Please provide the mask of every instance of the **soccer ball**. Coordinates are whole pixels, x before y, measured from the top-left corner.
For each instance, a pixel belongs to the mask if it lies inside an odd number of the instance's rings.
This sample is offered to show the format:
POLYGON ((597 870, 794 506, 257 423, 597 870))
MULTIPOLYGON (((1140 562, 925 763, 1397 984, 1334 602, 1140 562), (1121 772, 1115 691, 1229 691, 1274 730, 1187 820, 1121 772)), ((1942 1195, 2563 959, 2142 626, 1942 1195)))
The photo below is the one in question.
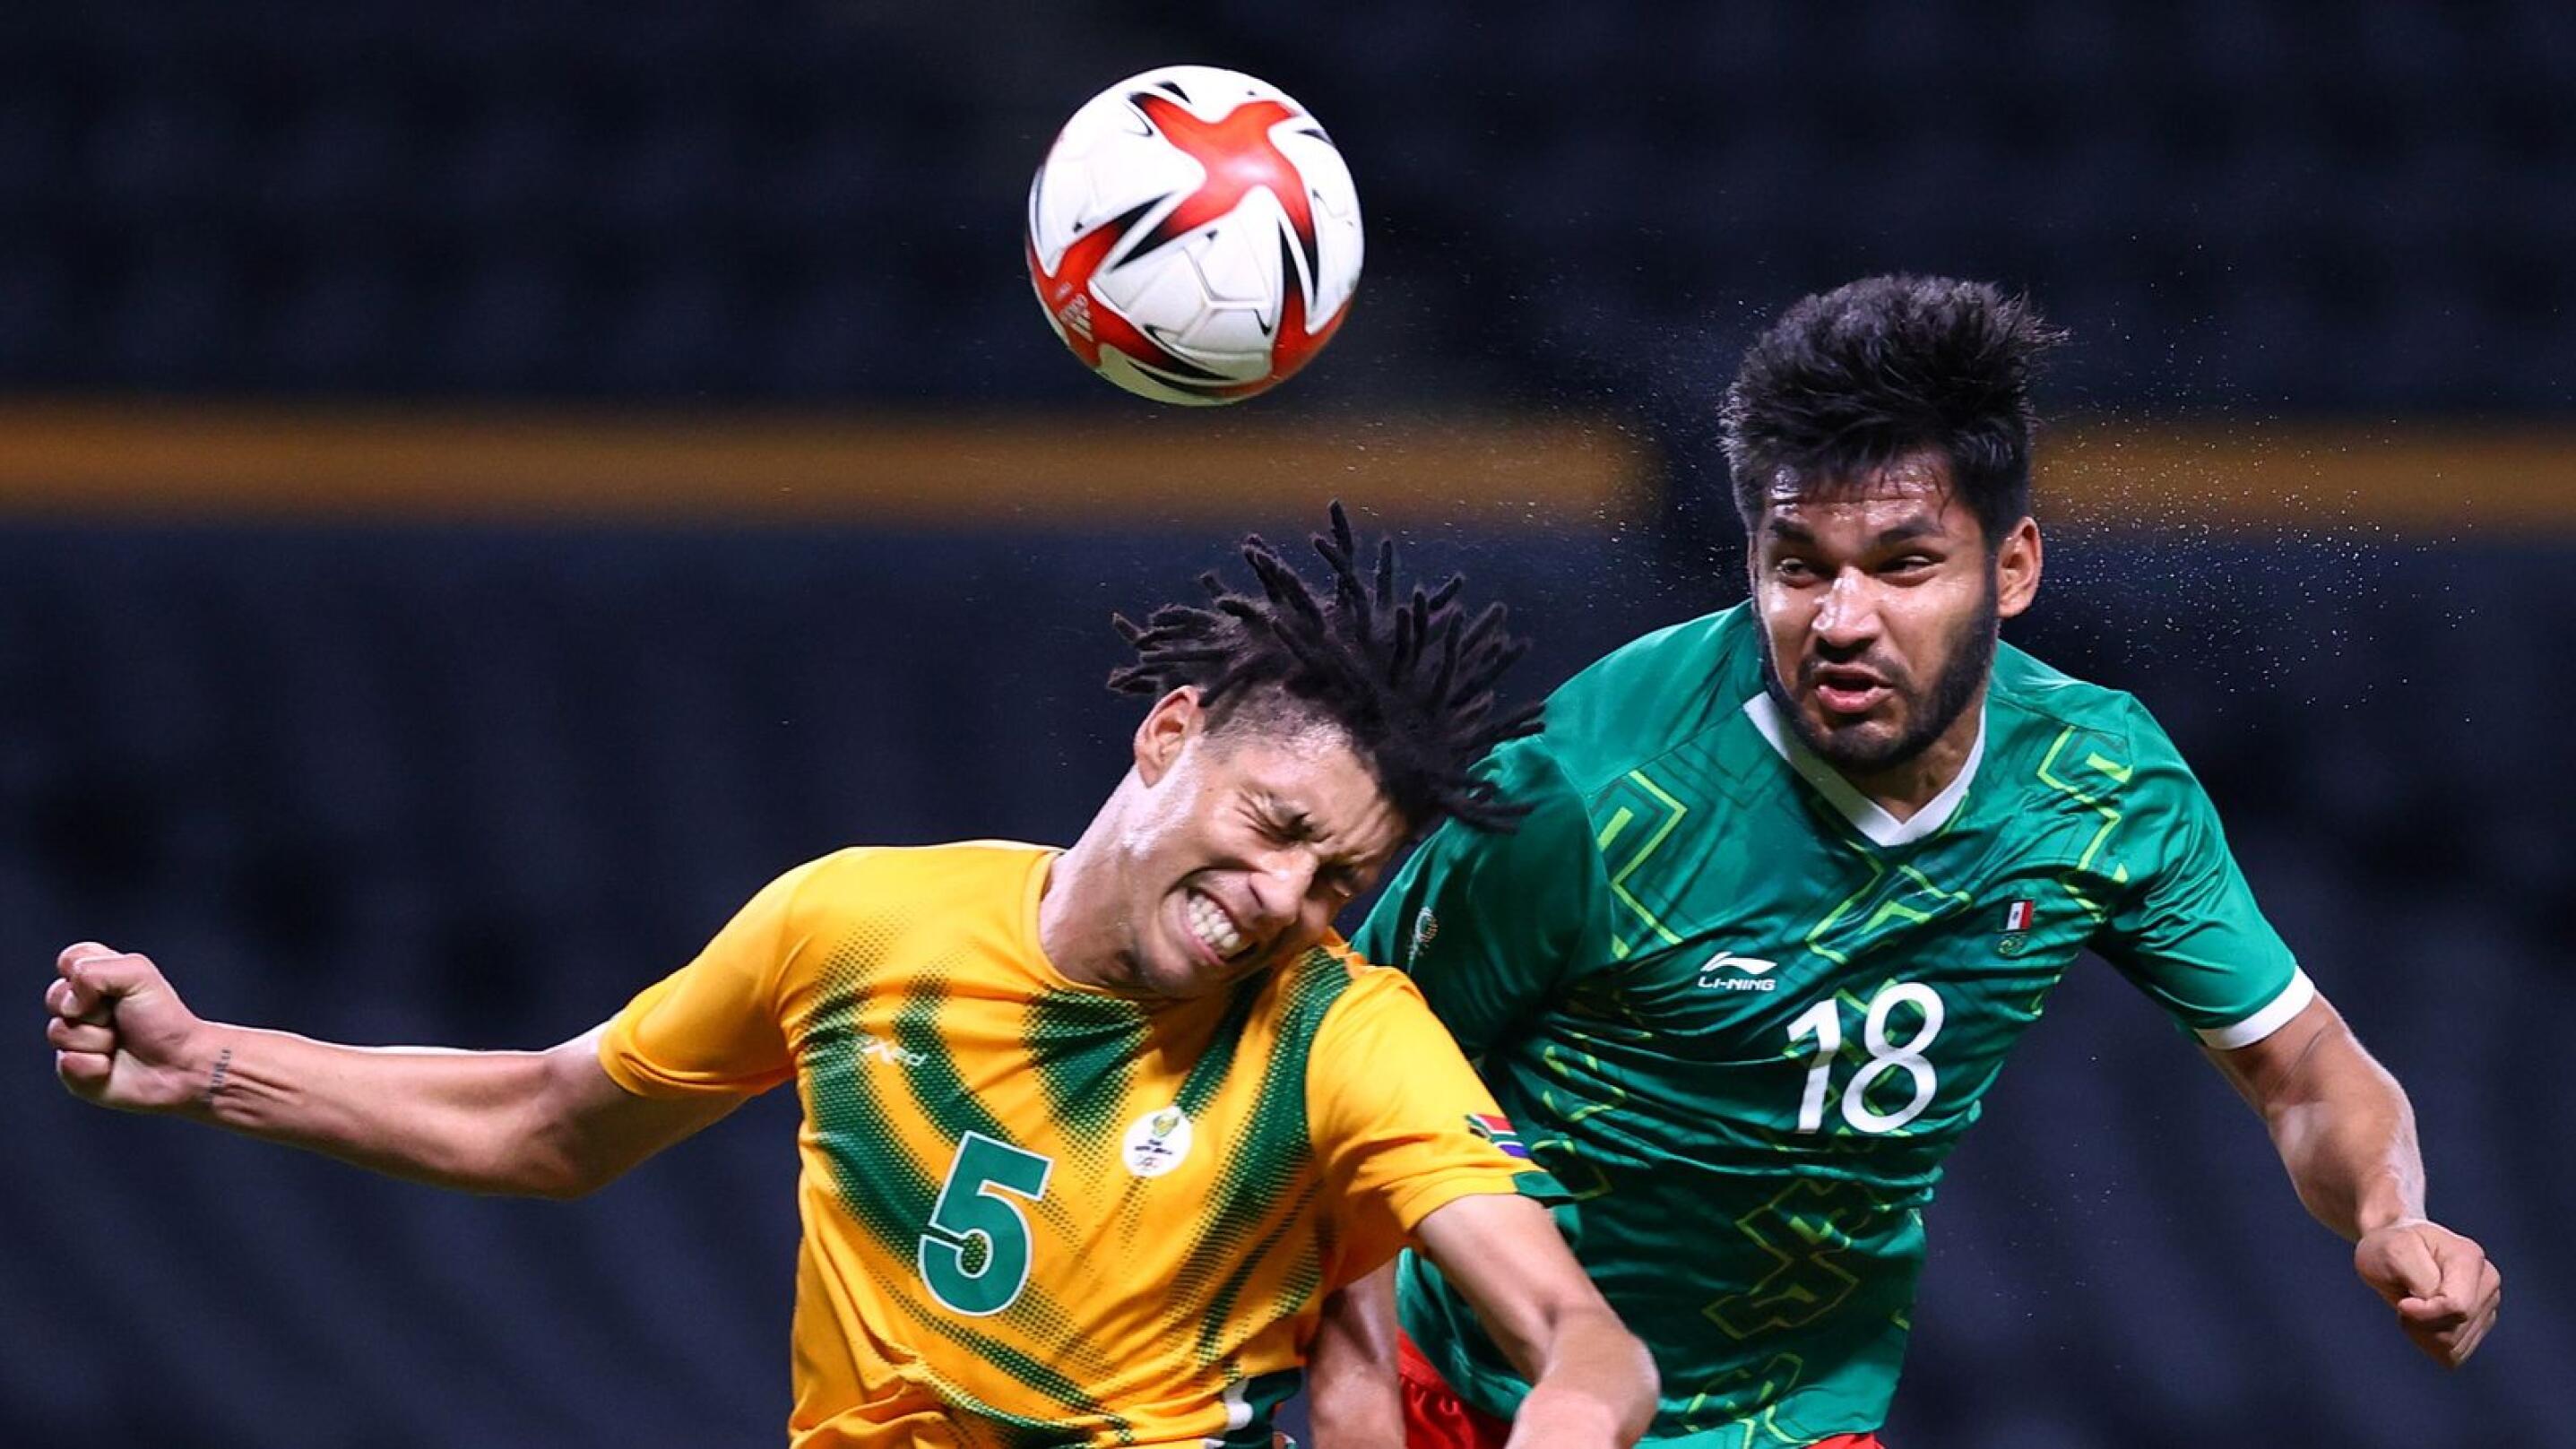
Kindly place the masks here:
POLYGON ((1029 196, 1027 251, 1032 282, 1051 326, 1080 360, 1127 391, 1165 402, 1203 405, 1233 402, 1264 391, 1297 371, 1323 346, 1346 316, 1363 260, 1357 197, 1347 166, 1321 126, 1293 98, 1248 75, 1207 66, 1172 66, 1144 72, 1103 91, 1069 118, 1037 172, 1029 196))

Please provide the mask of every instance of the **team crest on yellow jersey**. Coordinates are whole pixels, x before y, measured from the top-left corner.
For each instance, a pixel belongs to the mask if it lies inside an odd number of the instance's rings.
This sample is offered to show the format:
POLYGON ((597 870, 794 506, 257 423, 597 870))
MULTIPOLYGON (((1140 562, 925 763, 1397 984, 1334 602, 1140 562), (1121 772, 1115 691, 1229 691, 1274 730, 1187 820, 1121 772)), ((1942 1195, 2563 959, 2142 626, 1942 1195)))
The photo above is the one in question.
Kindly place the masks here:
POLYGON ((1130 1125, 1123 1142, 1123 1161, 1132 1175, 1142 1178, 1158 1177, 1171 1171, 1187 1157, 1192 1143, 1192 1125, 1187 1115, 1176 1105, 1145 1114, 1130 1125))

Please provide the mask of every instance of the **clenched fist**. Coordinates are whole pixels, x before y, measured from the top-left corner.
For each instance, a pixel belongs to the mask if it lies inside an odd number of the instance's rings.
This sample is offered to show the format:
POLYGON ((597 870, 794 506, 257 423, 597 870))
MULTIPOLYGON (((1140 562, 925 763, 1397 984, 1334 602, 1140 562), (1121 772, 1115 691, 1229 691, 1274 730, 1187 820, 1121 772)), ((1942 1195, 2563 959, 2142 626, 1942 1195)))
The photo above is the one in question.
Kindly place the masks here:
POLYGON ((2456 1367, 2472 1354, 2497 1320, 2501 1297, 2501 1274, 2476 1241, 2419 1217, 2402 1221, 2365 1235, 2355 1247, 2355 1265, 2362 1278, 2396 1310, 2402 1329, 2423 1353, 2447 1367, 2456 1367))
POLYGON ((46 989, 47 1038, 56 1050, 57 1075, 71 1093, 107 1107, 131 1111, 175 1111, 210 1102, 224 1066, 225 1053, 210 1047, 208 1024, 187 1009, 149 957, 119 951, 94 941, 67 946, 57 957, 58 978, 46 989))

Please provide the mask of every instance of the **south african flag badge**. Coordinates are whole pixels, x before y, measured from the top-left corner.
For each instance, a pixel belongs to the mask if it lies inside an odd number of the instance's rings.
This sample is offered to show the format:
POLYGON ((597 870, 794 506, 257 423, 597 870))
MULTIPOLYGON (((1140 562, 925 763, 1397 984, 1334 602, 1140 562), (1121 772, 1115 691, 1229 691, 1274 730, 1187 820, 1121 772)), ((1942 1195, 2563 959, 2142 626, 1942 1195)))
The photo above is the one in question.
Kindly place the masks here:
POLYGON ((1481 1114, 1471 1113, 1466 1116, 1467 1125, 1475 1135, 1491 1143, 1505 1155, 1516 1159, 1529 1160, 1531 1154, 1508 1119, 1498 1114, 1481 1114))

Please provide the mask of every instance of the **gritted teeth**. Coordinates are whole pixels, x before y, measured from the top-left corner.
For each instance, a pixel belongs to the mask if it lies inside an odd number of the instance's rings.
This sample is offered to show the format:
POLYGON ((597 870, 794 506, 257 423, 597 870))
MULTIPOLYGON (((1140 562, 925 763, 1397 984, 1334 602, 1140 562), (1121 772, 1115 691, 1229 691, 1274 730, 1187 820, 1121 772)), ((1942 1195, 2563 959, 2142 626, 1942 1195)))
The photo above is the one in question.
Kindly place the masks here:
POLYGON ((1227 913, 1210 898, 1194 890, 1186 899, 1186 917, 1193 934, 1221 958, 1230 958, 1243 951, 1248 944, 1227 913))

